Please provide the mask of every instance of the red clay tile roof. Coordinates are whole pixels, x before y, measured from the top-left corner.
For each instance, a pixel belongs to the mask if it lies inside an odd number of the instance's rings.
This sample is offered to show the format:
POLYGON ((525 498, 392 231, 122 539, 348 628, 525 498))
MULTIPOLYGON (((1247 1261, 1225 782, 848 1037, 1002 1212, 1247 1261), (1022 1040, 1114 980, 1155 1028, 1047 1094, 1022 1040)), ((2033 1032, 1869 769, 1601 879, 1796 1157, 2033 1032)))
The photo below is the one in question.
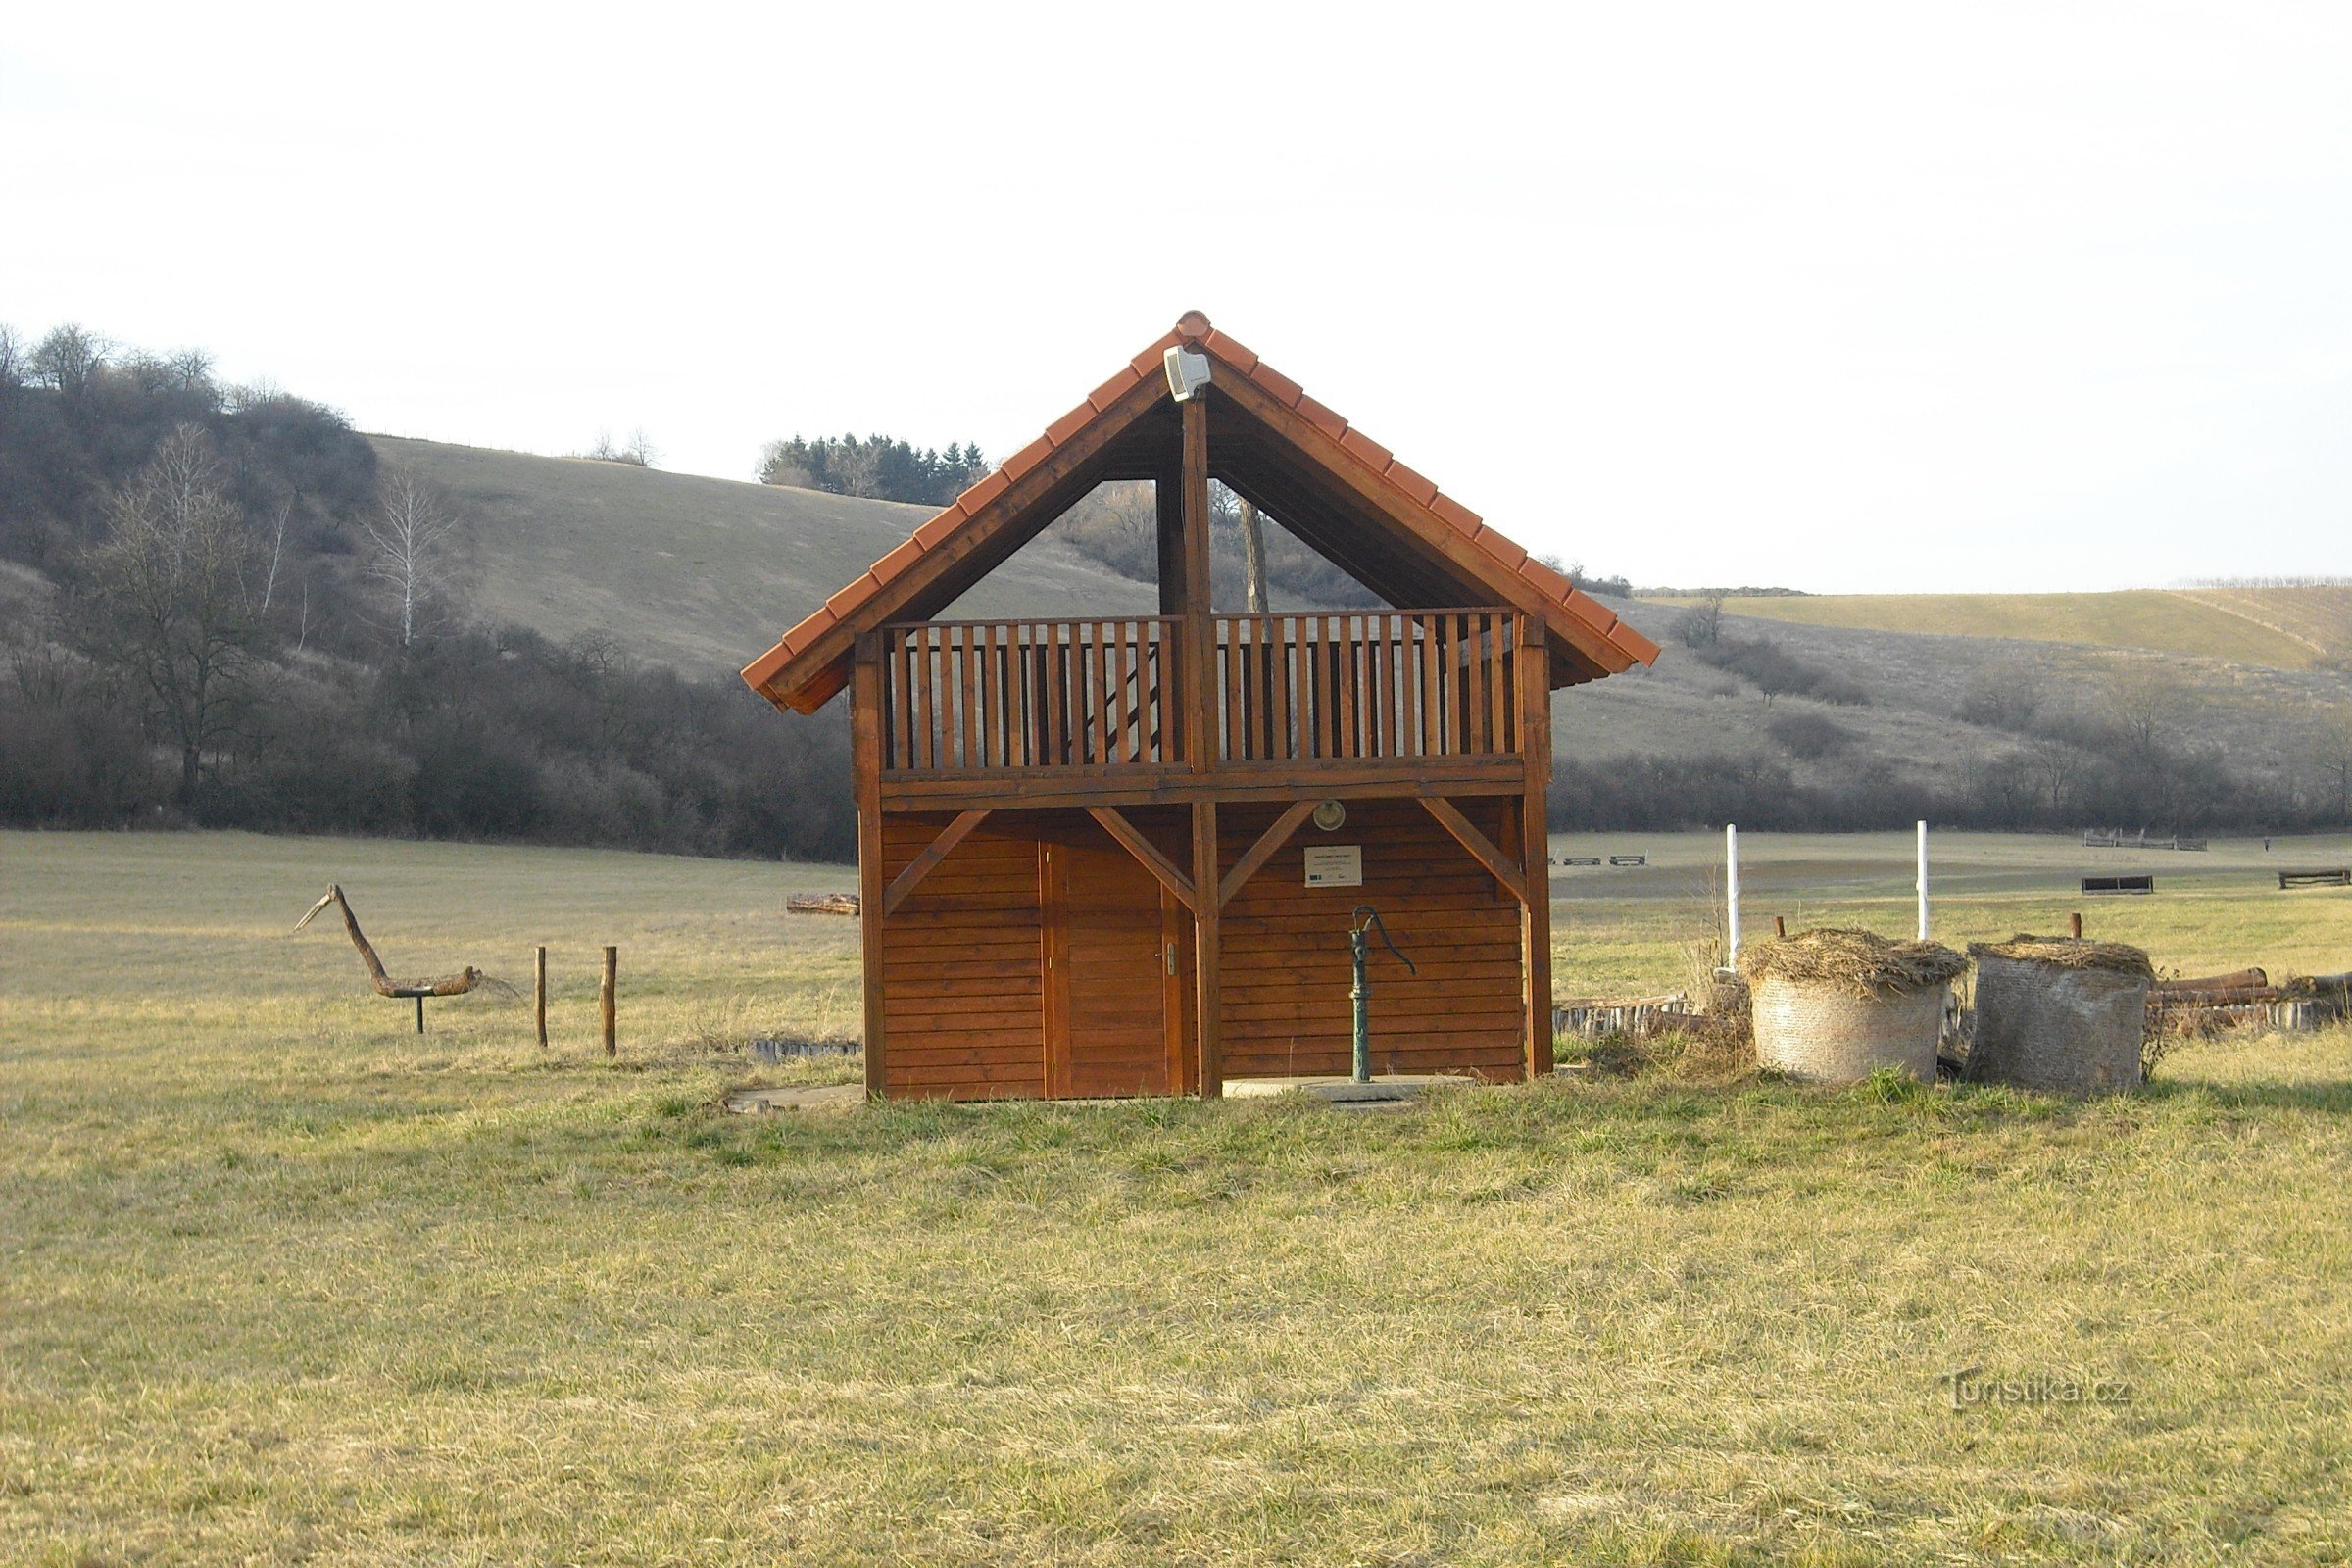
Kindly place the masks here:
POLYGON ((741 672, 748 684, 780 705, 810 712, 846 684, 839 654, 822 667, 794 671, 793 664, 922 556, 939 545, 1057 448, 1071 440, 1145 378, 1159 376, 1165 350, 1179 342, 1210 354, 1219 371, 1246 379, 1257 391, 1298 415, 1437 525, 1471 540, 1499 572, 1514 575, 1588 634, 1576 641, 1606 670, 1655 663, 1659 647, 1506 537, 1322 404, 1197 312, 1187 312, 1174 329, 1152 344, 1079 405, 1047 426, 1045 433, 971 486, 860 577, 839 591, 741 672))

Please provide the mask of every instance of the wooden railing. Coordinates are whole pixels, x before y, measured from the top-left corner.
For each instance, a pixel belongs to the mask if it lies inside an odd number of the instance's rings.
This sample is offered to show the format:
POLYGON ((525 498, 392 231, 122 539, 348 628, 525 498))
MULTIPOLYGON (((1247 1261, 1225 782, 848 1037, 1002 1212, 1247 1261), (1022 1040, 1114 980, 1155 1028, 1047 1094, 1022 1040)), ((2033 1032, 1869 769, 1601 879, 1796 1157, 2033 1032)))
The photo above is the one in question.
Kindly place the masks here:
POLYGON ((1219 616, 1212 719, 1223 761, 1494 755, 1514 752, 1520 743, 1515 654, 1521 639, 1520 623, 1509 610, 1353 612, 1219 616))
POLYGON ((1163 672, 1172 667, 1175 622, 1162 616, 1116 619, 932 622, 885 627, 883 643, 883 763, 885 770, 932 772, 1160 762, 1177 760, 1173 731, 1162 706, 1163 672))
MULTIPOLYGON (((1523 624, 1507 609, 1335 612, 1216 616, 1205 707, 1210 750, 1219 763, 1509 755, 1520 747, 1516 660, 1523 624)), ((881 722, 884 771, 928 773, 1182 762, 1180 705, 1182 621, 1169 616, 1098 619, 923 622, 883 628, 881 722)))

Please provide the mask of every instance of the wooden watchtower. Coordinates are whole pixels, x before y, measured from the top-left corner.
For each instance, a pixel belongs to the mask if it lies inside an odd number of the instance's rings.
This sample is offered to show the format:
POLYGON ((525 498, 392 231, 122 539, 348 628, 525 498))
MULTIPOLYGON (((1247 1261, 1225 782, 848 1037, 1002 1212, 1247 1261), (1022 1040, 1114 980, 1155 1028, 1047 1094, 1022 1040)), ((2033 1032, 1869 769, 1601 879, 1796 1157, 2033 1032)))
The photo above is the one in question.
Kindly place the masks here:
POLYGON ((1347 931, 1355 906, 1372 904, 1420 969, 1382 971, 1372 1036, 1375 1070, 1519 1077, 1551 1070, 1548 883, 1544 801, 1550 770, 1549 691, 1655 661, 1656 647, 1195 312, 751 663, 744 679, 777 705, 808 713, 850 689, 859 821, 867 1088, 874 1096, 961 1098, 1219 1093, 1228 1078, 1348 1071, 1350 1042, 1347 931), (1160 613, 958 622, 934 618, 1098 483, 1150 480, 1157 496, 1160 613), (1242 614, 1210 604, 1210 480, 1259 507, 1393 607, 1242 614))

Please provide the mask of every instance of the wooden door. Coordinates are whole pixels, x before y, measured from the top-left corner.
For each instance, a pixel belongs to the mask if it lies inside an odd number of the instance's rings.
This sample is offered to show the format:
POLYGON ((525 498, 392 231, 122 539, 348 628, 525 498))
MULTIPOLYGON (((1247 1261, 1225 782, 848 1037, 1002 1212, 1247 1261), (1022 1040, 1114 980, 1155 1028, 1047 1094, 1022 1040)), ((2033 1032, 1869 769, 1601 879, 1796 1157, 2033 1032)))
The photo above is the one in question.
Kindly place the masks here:
POLYGON ((1168 1003, 1179 986, 1174 921, 1165 906, 1174 902, 1131 855, 1105 838, 1102 843, 1041 843, 1047 1094, 1052 1097, 1084 1098, 1167 1094, 1175 1088, 1179 1014, 1168 1003))

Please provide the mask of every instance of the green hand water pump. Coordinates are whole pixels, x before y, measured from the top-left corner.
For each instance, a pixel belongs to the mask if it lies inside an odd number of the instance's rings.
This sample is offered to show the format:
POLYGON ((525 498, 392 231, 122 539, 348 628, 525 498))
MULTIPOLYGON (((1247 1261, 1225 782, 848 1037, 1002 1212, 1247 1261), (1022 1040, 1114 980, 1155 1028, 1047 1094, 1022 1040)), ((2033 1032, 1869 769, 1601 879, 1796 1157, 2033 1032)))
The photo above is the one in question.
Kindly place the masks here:
POLYGON ((1377 911, 1369 905, 1358 905, 1351 913, 1355 922, 1349 933, 1353 978, 1351 994, 1353 1022, 1352 1081, 1359 1084, 1371 1083, 1368 1006, 1370 992, 1368 977, 1368 932, 1377 930, 1383 945, 1404 964, 1408 972, 1418 974, 1413 961, 1396 946, 1377 911))

